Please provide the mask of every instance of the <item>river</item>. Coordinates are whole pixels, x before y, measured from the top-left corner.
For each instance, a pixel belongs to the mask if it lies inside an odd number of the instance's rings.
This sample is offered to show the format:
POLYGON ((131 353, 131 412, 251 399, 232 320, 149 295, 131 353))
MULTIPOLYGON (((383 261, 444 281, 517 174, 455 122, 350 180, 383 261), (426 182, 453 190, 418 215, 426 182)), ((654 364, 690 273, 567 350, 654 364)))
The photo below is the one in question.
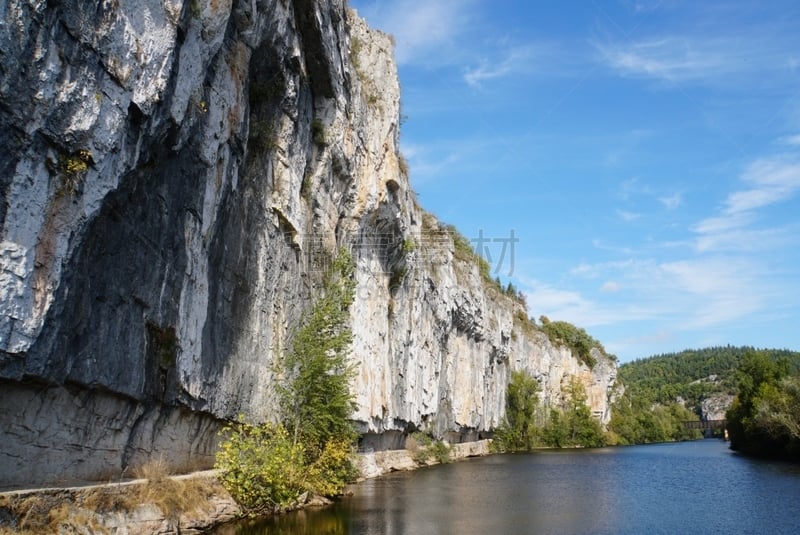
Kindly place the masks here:
POLYGON ((727 443, 716 439, 691 442, 583 450, 558 450, 485 457, 408 472, 398 472, 354 486, 354 494, 325 509, 305 510, 252 524, 224 527, 215 532, 220 535, 303 534, 414 534, 504 534, 737 533, 800 534, 800 466, 746 458, 729 450, 727 443))

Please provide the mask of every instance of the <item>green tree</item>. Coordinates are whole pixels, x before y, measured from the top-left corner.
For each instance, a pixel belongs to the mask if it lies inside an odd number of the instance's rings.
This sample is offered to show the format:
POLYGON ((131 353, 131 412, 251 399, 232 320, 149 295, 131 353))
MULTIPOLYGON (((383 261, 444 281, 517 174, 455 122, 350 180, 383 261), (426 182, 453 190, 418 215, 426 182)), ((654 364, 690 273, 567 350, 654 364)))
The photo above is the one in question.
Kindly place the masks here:
POLYGON ((322 295, 305 319, 294 337, 291 349, 286 355, 282 363, 287 381, 278 388, 284 421, 295 442, 302 442, 313 461, 319 456, 329 440, 345 437, 355 439, 355 433, 349 420, 350 415, 354 409, 354 400, 348 386, 355 370, 348 360, 348 351, 352 341, 352 333, 349 327, 349 308, 353 302, 355 285, 354 274, 355 265, 351 255, 342 249, 334 260, 325 280, 322 295))
POLYGON ((605 434, 599 422, 592 416, 589 408, 586 404, 587 398, 585 388, 578 378, 572 378, 565 390, 566 398, 566 403, 563 410, 551 409, 548 421, 545 426, 542 434, 546 444, 552 447, 567 447, 571 446, 590 447, 600 447, 606 444, 605 434))
POLYGON ((616 400, 612 408, 612 416, 609 426, 612 440, 618 444, 639 444, 669 441, 692 440, 702 438, 702 433, 696 429, 685 429, 684 421, 700 421, 695 413, 678 403, 674 402, 664 404, 653 402, 649 396, 635 391, 635 389, 628 389, 625 394, 616 400))
POLYGON ((222 432, 224 438, 217 453, 215 466, 220 472, 221 481, 247 515, 263 514, 293 504, 304 491, 330 496, 341 493, 346 483, 356 476, 352 458, 356 434, 349 419, 354 407, 353 397, 348 387, 354 370, 347 358, 353 335, 349 327, 349 311, 354 295, 354 260, 342 249, 333 261, 331 269, 326 275, 320 297, 303 320, 294 336, 291 349, 282 360, 283 383, 278 386, 282 419, 278 424, 268 423, 253 425, 240 420, 225 427, 222 432))
POLYGON ((566 422, 562 411, 554 408, 550 410, 550 412, 547 423, 546 423, 542 432, 543 439, 545 444, 551 447, 560 448, 570 445, 569 440, 569 434, 568 422, 566 422))
POLYGON ((753 427, 761 430, 766 434, 785 443, 785 448, 789 456, 796 457, 800 454, 800 376, 782 378, 775 384, 766 384, 761 387, 752 420, 753 427))
POLYGON ((507 388, 506 397, 506 410, 504 422, 495 432, 495 447, 501 451, 524 451, 532 449, 535 445, 537 437, 536 421, 536 415, 539 404, 539 395, 540 387, 538 381, 525 371, 513 371, 507 388))
POLYGON ((566 390, 568 396, 567 417, 570 444, 586 447, 599 447, 605 444, 604 434, 600 423, 591 414, 590 409, 587 405, 587 397, 584 385, 576 378, 572 378, 566 390))
POLYGON ((746 355, 736 372, 738 391, 737 396, 727 414, 729 432, 731 439, 731 448, 753 455, 800 460, 800 376, 788 376, 790 365, 786 359, 774 361, 762 352, 753 352, 746 355))

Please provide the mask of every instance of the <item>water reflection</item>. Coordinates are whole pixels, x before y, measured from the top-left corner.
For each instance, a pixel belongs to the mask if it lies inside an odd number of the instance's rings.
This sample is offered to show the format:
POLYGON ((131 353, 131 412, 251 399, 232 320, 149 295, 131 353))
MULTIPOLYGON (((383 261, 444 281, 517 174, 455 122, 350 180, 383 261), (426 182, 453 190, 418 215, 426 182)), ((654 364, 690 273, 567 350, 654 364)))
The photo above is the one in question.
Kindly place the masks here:
POLYGON ((213 532, 217 535, 264 535, 268 534, 289 535, 307 534, 332 535, 344 535, 348 533, 346 517, 334 508, 323 508, 321 509, 308 509, 277 517, 268 521, 244 521, 223 526, 213 532))
POLYGON ((216 533, 223 535, 288 534, 364 534, 577 533, 765 533, 800 533, 800 521, 792 514, 800 500, 800 466, 754 461, 732 454, 722 441, 711 440, 691 443, 604 449, 540 452, 532 454, 492 456, 413 472, 396 473, 355 486, 355 494, 328 508, 303 511, 253 524, 228 527, 216 533))

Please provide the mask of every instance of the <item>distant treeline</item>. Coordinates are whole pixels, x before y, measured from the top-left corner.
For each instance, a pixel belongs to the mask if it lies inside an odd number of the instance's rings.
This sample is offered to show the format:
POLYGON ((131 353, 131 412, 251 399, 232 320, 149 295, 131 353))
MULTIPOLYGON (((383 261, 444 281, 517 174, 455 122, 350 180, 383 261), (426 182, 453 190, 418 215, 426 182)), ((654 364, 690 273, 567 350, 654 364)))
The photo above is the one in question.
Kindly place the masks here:
MULTIPOLYGON (((786 350, 765 350, 758 352, 751 347, 723 346, 659 355, 622 364, 619 369, 619 378, 625 386, 625 393, 614 403, 609 431, 613 440, 622 444, 633 444, 699 438, 699 431, 684 429, 683 422, 698 419, 702 399, 716 393, 740 394, 742 382, 749 372, 740 370, 743 363, 748 362, 751 354, 758 353, 767 361, 776 365, 780 362, 780 369, 790 376, 800 370, 800 353, 786 350)), ((752 409, 752 404, 746 404, 745 412, 752 409)))
MULTIPOLYGON (((720 346, 658 355, 622 364, 619 368, 619 376, 627 389, 653 403, 669 404, 681 397, 687 406, 696 411, 702 398, 711 394, 721 392, 736 394, 735 372, 745 355, 754 351, 752 347, 720 346)), ((764 350, 771 360, 786 359, 791 373, 800 370, 800 353, 787 350, 772 349, 764 350)))

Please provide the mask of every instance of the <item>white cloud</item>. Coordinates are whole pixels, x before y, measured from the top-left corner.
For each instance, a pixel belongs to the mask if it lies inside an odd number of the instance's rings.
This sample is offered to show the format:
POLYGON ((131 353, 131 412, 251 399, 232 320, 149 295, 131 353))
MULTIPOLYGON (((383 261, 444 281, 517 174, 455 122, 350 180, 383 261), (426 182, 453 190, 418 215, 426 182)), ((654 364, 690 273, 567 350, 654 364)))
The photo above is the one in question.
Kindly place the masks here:
POLYGON ((739 252, 746 253, 769 250, 790 245, 797 241, 798 229, 786 228, 774 228, 759 230, 750 230, 742 229, 724 232, 706 234, 698 236, 694 244, 695 250, 702 253, 709 252, 739 252))
POLYGON ((771 228, 753 229, 753 225, 758 219, 758 212, 770 206, 787 201, 800 191, 800 163, 795 155, 782 154, 772 157, 759 159, 750 164, 740 177, 741 181, 753 187, 732 192, 727 197, 719 214, 700 221, 690 229, 697 234, 695 245, 696 250, 700 252, 741 250, 746 251, 762 250, 785 244, 790 237, 790 228, 771 228))
POLYGON ((682 196, 680 192, 673 195, 665 197, 659 197, 659 202, 668 210, 673 210, 679 207, 682 203, 682 196))
POLYGON ((641 213, 635 213, 617 209, 616 212, 619 218, 626 222, 635 221, 641 217, 641 213))
POLYGON ((750 223, 754 219, 752 214, 748 213, 739 213, 735 214, 728 214, 706 218, 690 228, 695 233, 703 235, 723 233, 736 229, 740 229, 750 223))
POLYGON ((780 140, 783 144, 787 145, 800 147, 800 134, 797 134, 792 136, 788 136, 780 140))
POLYGON ((621 290, 621 285, 614 281, 607 281, 601 286, 600 291, 603 292, 608 292, 612 293, 621 290))
POLYGON ((573 291, 548 292, 546 286, 536 287, 529 300, 532 309, 541 307, 550 317, 578 318, 587 325, 606 324, 608 319, 620 322, 657 320, 675 330, 689 330, 723 323, 746 316, 763 307, 775 296, 775 291, 763 280, 763 273, 758 263, 729 256, 723 257, 687 259, 670 262, 657 262, 653 260, 633 260, 583 265, 580 272, 608 280, 600 288, 601 293, 618 292, 624 286, 626 300, 597 304, 573 291), (537 304, 536 296, 550 297, 537 304))
POLYGON ((562 290, 554 288, 552 286, 536 283, 531 289, 525 292, 528 299, 528 303, 536 310, 545 311, 558 311, 568 309, 577 309, 589 307, 589 304, 578 292, 562 290))
POLYGON ((745 317, 764 307, 768 300, 768 293, 759 280, 758 268, 750 262, 728 258, 707 259, 679 261, 662 264, 661 269, 673 288, 680 292, 691 301, 692 307, 686 309, 688 325, 698 328, 721 324, 745 317))
POLYGON ((759 159, 750 164, 741 177, 742 181, 752 184, 756 187, 731 193, 725 204, 725 211, 728 215, 751 211, 784 201, 793 196, 800 188, 800 162, 795 155, 783 154, 772 157, 759 159))

